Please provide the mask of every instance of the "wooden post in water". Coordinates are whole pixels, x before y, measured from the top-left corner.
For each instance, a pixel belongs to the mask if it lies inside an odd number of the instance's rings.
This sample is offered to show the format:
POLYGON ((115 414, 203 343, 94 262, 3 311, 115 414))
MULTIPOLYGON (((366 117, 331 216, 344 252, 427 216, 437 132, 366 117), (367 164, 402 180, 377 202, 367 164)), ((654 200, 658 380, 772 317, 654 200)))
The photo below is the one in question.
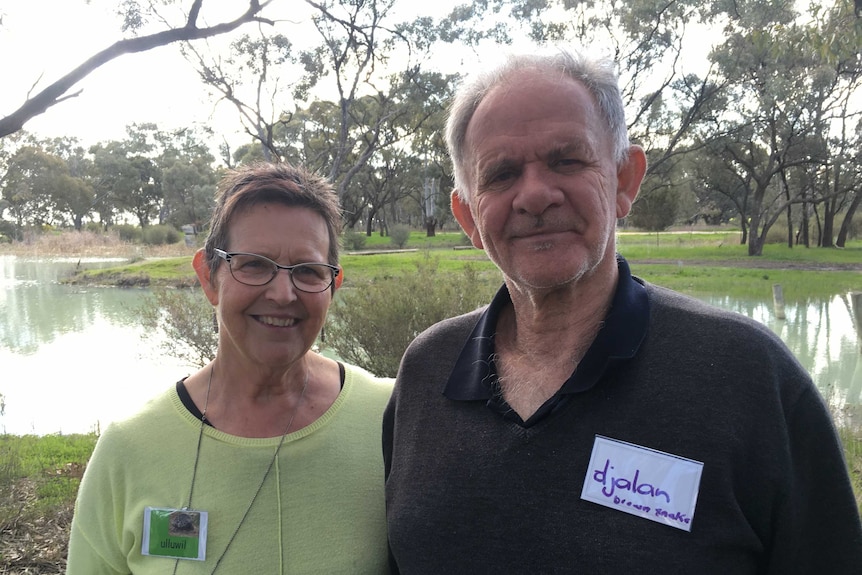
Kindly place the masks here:
POLYGON ((773 284, 773 295, 774 311, 777 319, 781 320, 785 320, 785 305, 782 286, 779 284, 773 284))
POLYGON ((853 314, 855 327, 856 327, 857 338, 860 343, 860 352, 862 352, 862 291, 852 291, 850 293, 851 309, 853 314))

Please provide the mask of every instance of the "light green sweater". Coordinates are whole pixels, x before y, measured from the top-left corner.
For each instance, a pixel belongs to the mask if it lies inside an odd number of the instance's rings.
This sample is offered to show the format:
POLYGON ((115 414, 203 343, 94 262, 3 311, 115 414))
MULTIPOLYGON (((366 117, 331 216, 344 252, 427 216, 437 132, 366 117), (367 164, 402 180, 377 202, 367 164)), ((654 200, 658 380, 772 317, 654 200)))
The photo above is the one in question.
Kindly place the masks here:
MULTIPOLYGON (((381 445, 381 416, 391 391, 392 381, 379 378, 347 364, 343 391, 328 411, 313 424, 287 436, 271 473, 218 568, 218 574, 379 574, 388 572, 381 445)), ((136 574, 172 574, 175 559, 141 555, 144 507, 180 508, 187 504, 200 423, 184 406, 173 387, 128 420, 110 425, 100 438, 81 483, 72 526, 67 575, 136 574)), ((249 505, 281 438, 255 439, 232 436, 205 426, 194 492, 192 509, 209 512, 206 561, 180 560, 177 575, 210 573, 249 505)))

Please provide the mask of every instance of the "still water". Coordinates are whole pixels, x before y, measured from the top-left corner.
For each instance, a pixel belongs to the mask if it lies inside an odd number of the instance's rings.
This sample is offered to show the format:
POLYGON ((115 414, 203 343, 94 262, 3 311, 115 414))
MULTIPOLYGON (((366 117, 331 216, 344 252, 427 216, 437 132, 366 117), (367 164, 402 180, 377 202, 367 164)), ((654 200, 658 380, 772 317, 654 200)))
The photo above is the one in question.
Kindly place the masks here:
MULTIPOLYGON (((83 433, 94 431, 137 410, 141 404, 195 369, 160 352, 160 334, 145 334, 138 320, 138 310, 149 291, 136 289, 100 288, 62 285, 59 281, 78 265, 107 266, 118 260, 40 259, 0 256, 0 393, 5 404, 4 414, 0 415, 0 433, 24 434, 83 433)), ((748 301, 722 297, 704 297, 709 303, 747 315, 763 323, 780 336, 809 371, 822 392, 836 405, 862 404, 862 344, 857 337, 848 298, 839 296, 785 307, 786 320, 775 320, 770 300, 748 301)))

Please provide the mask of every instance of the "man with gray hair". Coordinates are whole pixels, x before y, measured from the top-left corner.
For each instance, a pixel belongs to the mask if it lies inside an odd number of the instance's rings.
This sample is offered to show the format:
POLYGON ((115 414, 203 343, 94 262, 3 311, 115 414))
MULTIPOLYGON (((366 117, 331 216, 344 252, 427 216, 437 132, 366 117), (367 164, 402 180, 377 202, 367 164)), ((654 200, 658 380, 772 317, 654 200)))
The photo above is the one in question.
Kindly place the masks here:
POLYGON ((461 88, 452 105, 446 133, 456 176, 451 210, 476 248, 484 249, 503 274, 504 284, 487 307, 439 323, 418 336, 406 351, 384 419, 387 515, 393 569, 406 574, 498 573, 615 573, 858 574, 862 568, 862 529, 839 440, 826 406, 807 373, 779 338, 759 323, 634 278, 615 245, 615 222, 629 214, 647 167, 643 149, 629 143, 614 62, 562 51, 548 56, 516 56, 461 88))

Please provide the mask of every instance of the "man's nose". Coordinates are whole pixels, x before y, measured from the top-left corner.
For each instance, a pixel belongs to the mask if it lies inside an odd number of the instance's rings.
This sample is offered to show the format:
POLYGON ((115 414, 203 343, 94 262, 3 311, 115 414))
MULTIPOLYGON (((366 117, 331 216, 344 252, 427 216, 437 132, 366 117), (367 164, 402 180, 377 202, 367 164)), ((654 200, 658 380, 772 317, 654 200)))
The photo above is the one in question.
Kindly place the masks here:
POLYGON ((560 204, 563 200, 563 192, 559 187, 554 176, 549 170, 534 166, 527 166, 522 173, 517 184, 516 196, 513 201, 513 207, 517 212, 537 216, 542 214, 550 207, 560 204))

